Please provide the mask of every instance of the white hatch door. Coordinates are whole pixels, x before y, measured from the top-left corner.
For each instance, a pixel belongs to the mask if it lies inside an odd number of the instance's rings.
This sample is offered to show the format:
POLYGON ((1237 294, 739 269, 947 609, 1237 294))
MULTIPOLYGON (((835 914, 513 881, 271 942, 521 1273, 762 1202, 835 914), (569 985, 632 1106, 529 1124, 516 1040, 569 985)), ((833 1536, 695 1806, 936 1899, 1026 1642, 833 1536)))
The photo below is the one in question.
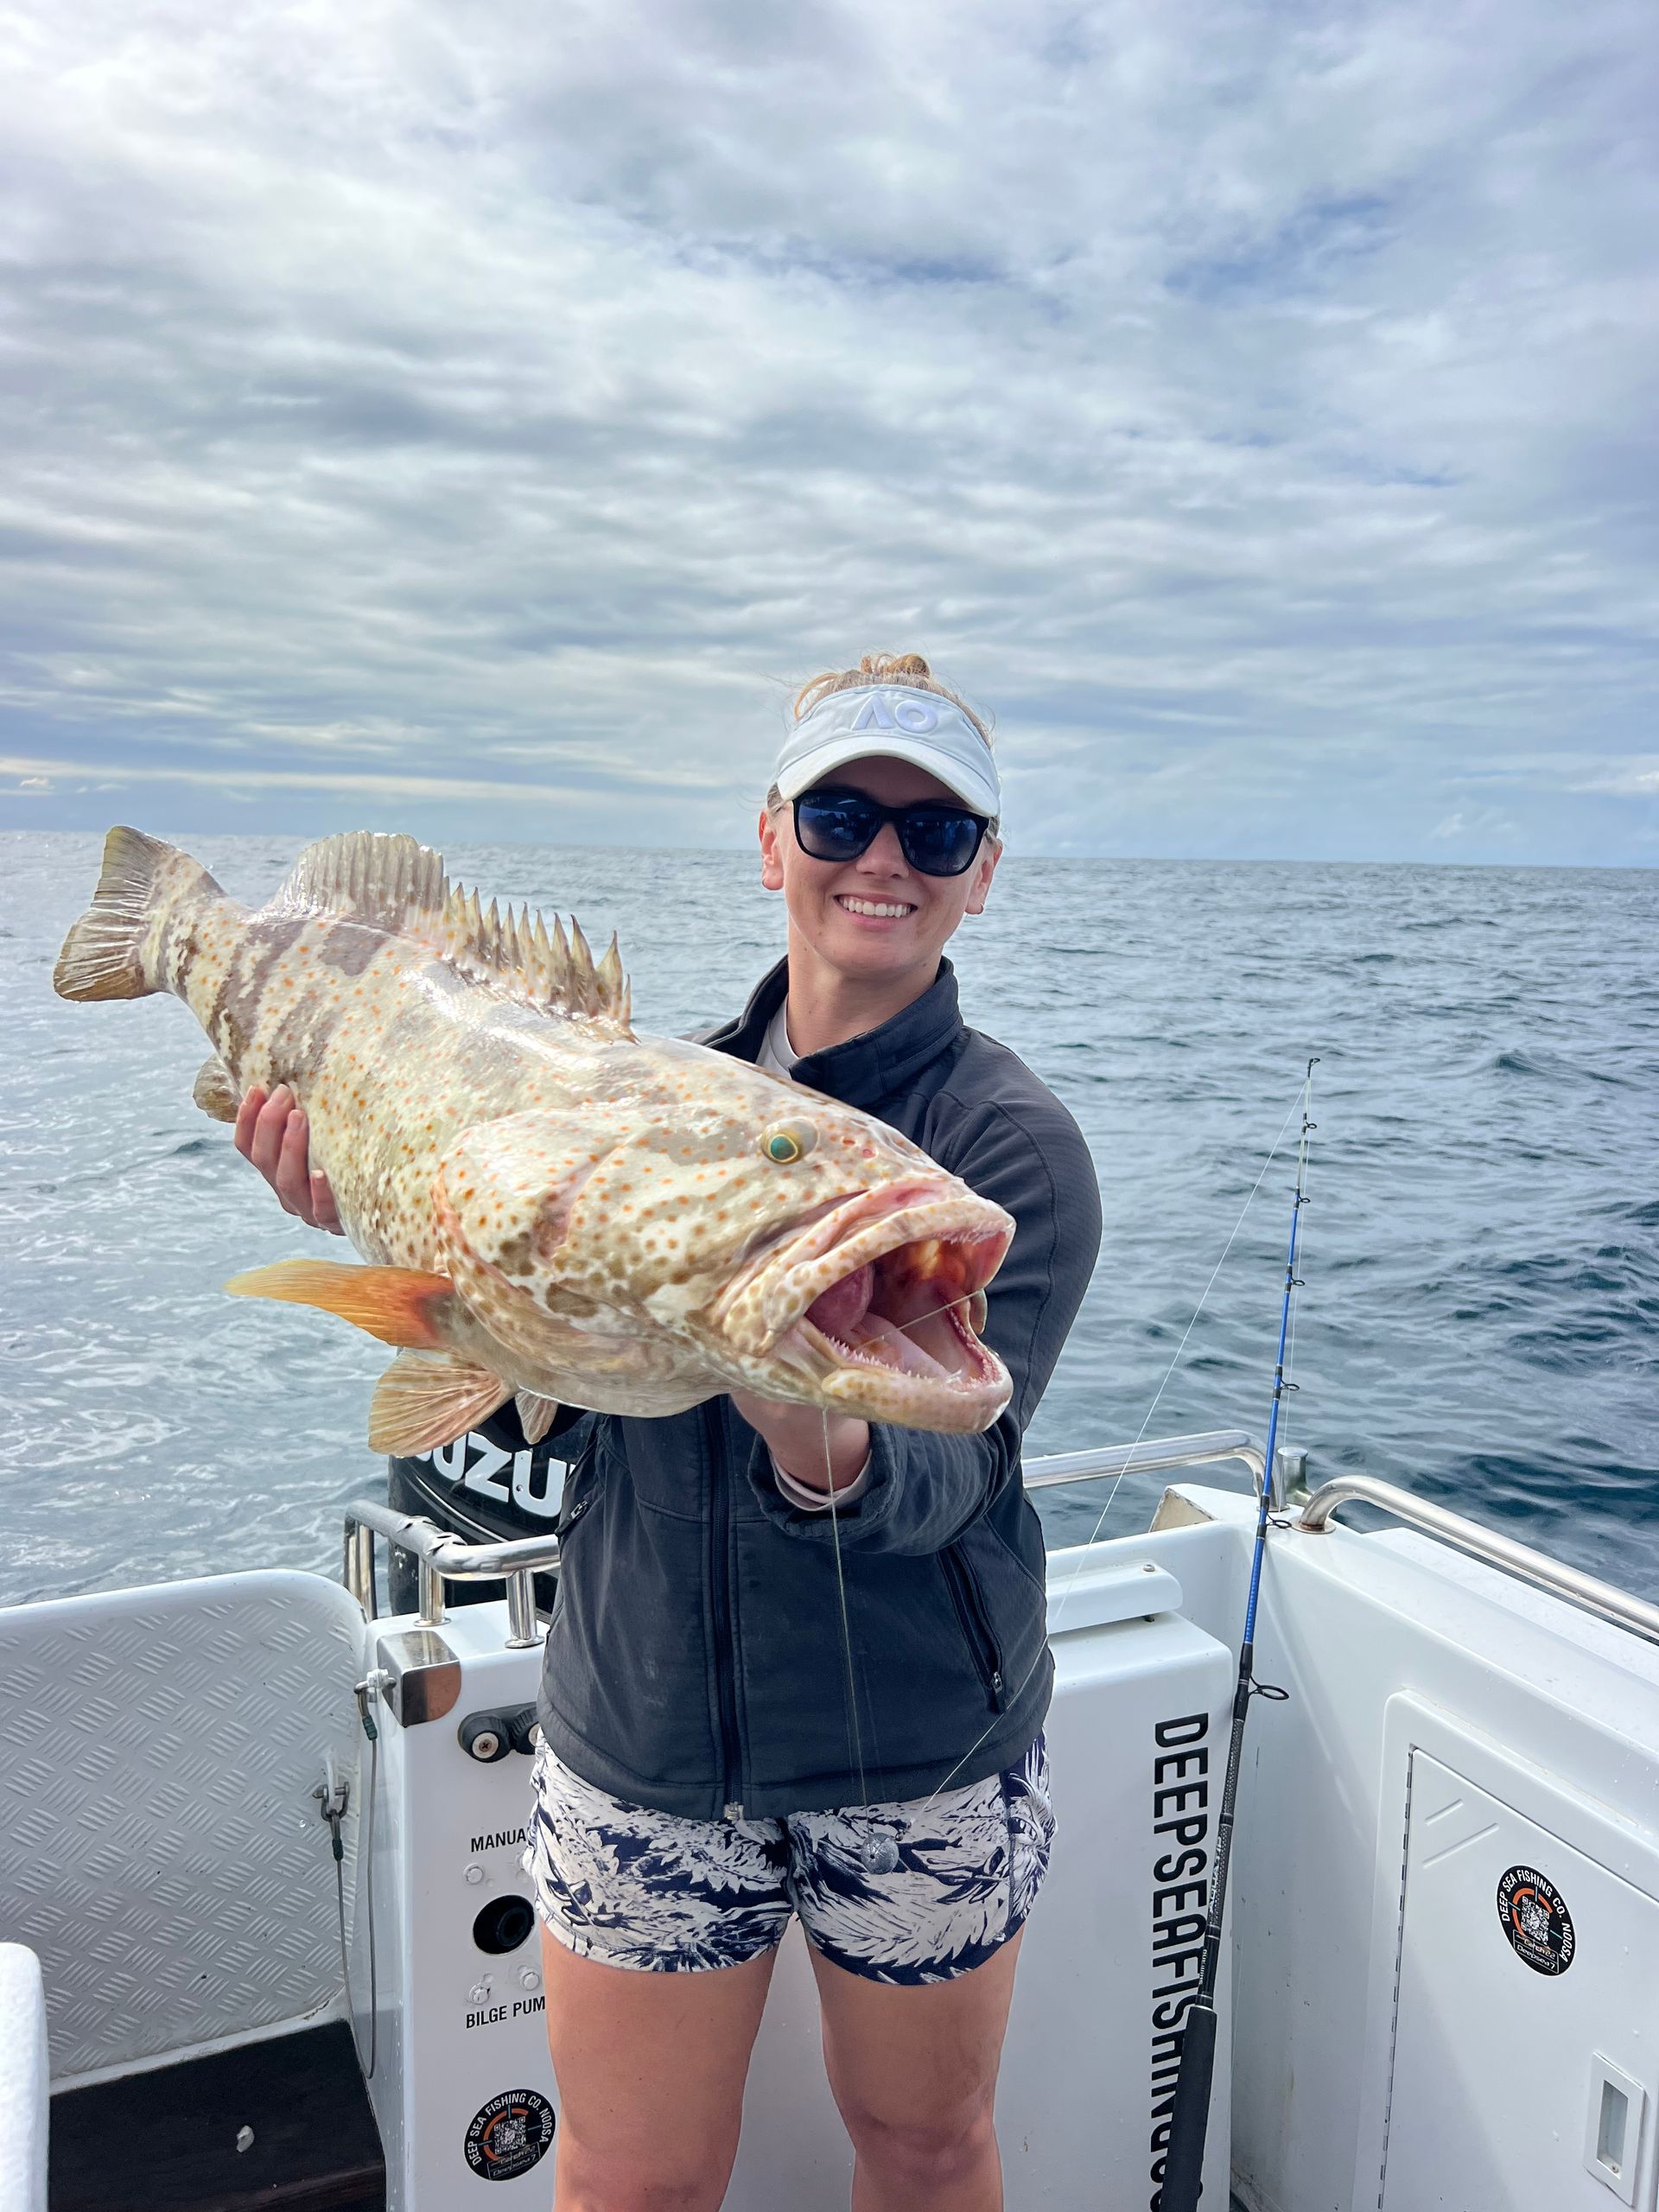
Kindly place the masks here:
POLYGON ((1659 2094, 1659 1901, 1417 1747, 1413 1753, 1394 2059, 1382 2212, 1610 2212, 1619 2202, 1645 2212, 1655 2204, 1656 2094, 1659 2094))

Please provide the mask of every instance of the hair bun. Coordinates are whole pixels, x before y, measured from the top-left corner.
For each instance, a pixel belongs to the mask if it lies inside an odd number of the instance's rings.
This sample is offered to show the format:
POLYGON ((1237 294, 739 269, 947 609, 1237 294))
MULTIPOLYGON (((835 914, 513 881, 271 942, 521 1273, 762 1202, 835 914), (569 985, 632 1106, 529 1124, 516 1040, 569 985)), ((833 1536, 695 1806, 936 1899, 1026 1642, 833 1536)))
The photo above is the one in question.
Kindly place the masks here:
POLYGON ((930 680, 931 672, 926 660, 921 655, 912 653, 900 655, 877 653, 863 655, 858 673, 876 682, 903 682, 917 679, 930 680))

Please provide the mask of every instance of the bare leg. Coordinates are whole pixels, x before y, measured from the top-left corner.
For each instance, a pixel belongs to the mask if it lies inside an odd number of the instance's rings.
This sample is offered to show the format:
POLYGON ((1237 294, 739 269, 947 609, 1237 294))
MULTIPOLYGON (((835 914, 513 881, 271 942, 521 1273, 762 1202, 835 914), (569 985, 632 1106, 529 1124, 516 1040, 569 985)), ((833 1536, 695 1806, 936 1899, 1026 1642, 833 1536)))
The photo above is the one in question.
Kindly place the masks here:
POLYGON ((1001 2212, 1001 2170, 993 2125, 993 2101, 1020 1939, 1016 1936, 982 1966, 949 1982, 918 1987, 889 1987, 848 1973, 809 1947, 822 2003, 825 2056, 830 2082, 856 2152, 852 2212, 1001 2212))
POLYGON ((773 1952, 739 1966, 698 1972, 657 1973, 621 1969, 577 1956, 543 1930, 548 2036, 561 2100, 555 2178, 556 2212, 715 2212, 724 2196, 739 2142, 745 2078, 774 1964, 773 1952))

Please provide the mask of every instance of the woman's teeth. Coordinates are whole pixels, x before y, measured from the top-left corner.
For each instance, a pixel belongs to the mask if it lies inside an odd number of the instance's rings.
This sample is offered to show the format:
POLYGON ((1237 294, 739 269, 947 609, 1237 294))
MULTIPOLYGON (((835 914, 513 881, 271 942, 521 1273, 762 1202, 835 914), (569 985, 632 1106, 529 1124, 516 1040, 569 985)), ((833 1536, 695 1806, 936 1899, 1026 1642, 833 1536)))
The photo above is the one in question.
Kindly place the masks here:
POLYGON ((842 895, 836 902, 851 913, 875 918, 901 918, 914 909, 907 903, 880 902, 842 895))

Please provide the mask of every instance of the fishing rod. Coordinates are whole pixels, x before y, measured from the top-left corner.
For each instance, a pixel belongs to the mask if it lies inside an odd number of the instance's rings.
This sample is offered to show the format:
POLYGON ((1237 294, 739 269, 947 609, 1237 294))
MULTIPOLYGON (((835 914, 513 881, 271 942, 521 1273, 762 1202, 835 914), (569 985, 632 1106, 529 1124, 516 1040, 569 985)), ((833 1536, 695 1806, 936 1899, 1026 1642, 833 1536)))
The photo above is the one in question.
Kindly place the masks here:
POLYGON ((1283 1398, 1298 1386, 1285 1378, 1286 1346, 1291 1318, 1300 1211, 1307 1201, 1305 1188, 1308 1141, 1316 1126, 1310 1118, 1313 1058, 1308 1060, 1274 1388, 1223 1798, 1217 1824, 1213 1876, 1198 1995, 1186 2014, 1163 2180, 1157 2201, 1160 2212, 1197 2212, 1201 2189, 1217 2030, 1215 1999, 1243 1738, 1251 1698, 1258 1694, 1280 1702, 1287 1692, 1254 1680, 1254 1634, 1273 1494, 1278 1426, 1283 1398))

